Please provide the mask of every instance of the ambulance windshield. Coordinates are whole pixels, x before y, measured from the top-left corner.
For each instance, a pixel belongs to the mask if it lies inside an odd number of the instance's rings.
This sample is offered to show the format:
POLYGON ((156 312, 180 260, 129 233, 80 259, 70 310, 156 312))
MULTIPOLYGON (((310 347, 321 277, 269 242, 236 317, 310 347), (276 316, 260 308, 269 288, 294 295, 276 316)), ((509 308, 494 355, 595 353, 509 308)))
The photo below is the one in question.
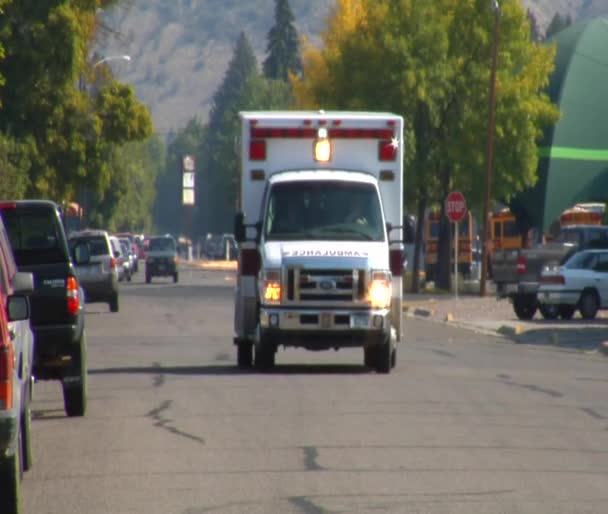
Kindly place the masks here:
POLYGON ((266 221, 264 232, 266 241, 325 240, 364 241, 385 241, 385 233, 382 212, 377 190, 371 183, 346 183, 342 181, 296 181, 276 184, 271 189, 267 206, 266 221))

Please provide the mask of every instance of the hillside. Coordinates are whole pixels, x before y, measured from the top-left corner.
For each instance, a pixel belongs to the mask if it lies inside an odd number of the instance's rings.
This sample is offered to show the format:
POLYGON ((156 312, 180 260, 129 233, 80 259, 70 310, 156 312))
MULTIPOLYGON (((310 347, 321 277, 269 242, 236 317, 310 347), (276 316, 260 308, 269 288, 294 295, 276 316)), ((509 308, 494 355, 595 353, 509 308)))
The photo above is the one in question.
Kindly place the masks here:
MULTIPOLYGON (((101 35, 97 52, 104 56, 127 54, 131 56, 131 61, 112 61, 112 68, 117 77, 135 87, 138 97, 151 108, 157 132, 161 135, 182 127, 194 116, 206 119, 212 96, 223 77, 237 37, 242 30, 246 33, 261 63, 264 58, 267 32, 273 23, 274 0, 123 0, 122 4, 105 13, 104 22, 106 28, 101 35)), ((536 15, 543 30, 555 12, 572 15, 573 19, 608 13, 608 0, 522 0, 523 5, 530 8, 536 15)), ((325 19, 334 0, 291 0, 290 4, 295 16, 299 33, 316 42, 325 19)))

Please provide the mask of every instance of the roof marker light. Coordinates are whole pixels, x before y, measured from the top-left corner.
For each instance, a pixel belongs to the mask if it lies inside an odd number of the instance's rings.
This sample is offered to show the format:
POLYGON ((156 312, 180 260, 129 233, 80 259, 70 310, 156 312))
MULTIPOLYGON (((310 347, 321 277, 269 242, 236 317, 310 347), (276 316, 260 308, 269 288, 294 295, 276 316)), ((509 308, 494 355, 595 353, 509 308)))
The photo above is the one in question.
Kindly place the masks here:
POLYGON ((320 128, 317 134, 317 138, 314 142, 314 157, 315 161, 320 162, 330 162, 332 155, 332 147, 331 142, 328 138, 328 132, 326 128, 320 128))

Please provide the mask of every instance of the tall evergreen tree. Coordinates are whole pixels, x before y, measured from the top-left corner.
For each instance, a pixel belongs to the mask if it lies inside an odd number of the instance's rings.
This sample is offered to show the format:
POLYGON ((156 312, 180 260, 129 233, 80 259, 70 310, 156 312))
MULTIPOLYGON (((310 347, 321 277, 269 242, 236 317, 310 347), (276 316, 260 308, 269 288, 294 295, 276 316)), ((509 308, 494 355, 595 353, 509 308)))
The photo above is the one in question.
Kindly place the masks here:
POLYGON ((241 32, 223 81, 214 95, 205 139, 202 145, 202 156, 201 170, 202 176, 201 187, 197 187, 197 202, 199 218, 199 223, 192 232, 215 231, 224 231, 231 226, 232 219, 230 214, 234 212, 234 202, 230 193, 233 188, 237 166, 235 154, 235 137, 237 136, 238 110, 243 107, 242 100, 246 95, 249 81, 258 73, 258 64, 252 48, 245 34, 241 32))
POLYGON ((289 71, 300 74, 302 69, 302 65, 299 52, 299 46, 298 33, 294 26, 294 16, 288 0, 275 0, 275 23, 268 33, 267 38, 267 57, 263 64, 263 70, 266 77, 273 79, 287 80, 289 71))
POLYGON ((568 27, 572 24, 572 19, 570 15, 564 16, 560 15, 560 13, 556 12, 552 19, 547 28, 545 37, 548 39, 549 38, 568 27))
POLYGON ((536 43, 540 43, 543 39, 538 23, 536 16, 529 8, 527 11, 527 16, 530 26, 530 37, 532 41, 536 43))

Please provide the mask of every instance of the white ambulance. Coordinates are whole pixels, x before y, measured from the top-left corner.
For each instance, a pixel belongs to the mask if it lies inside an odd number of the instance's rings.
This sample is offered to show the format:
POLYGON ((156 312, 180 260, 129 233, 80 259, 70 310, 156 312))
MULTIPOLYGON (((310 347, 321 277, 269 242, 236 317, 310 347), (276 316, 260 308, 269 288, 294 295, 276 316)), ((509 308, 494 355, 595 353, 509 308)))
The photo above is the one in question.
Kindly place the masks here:
POLYGON ((385 112, 240 112, 242 128, 240 147, 241 176, 239 202, 235 223, 235 235, 239 245, 239 258, 235 296, 235 338, 238 366, 268 370, 274 366, 278 347, 298 347, 314 350, 338 349, 348 347, 362 347, 364 364, 380 373, 389 373, 396 362, 397 345, 402 339, 402 277, 405 258, 402 233, 403 199, 402 173, 403 159, 403 118, 385 112))

